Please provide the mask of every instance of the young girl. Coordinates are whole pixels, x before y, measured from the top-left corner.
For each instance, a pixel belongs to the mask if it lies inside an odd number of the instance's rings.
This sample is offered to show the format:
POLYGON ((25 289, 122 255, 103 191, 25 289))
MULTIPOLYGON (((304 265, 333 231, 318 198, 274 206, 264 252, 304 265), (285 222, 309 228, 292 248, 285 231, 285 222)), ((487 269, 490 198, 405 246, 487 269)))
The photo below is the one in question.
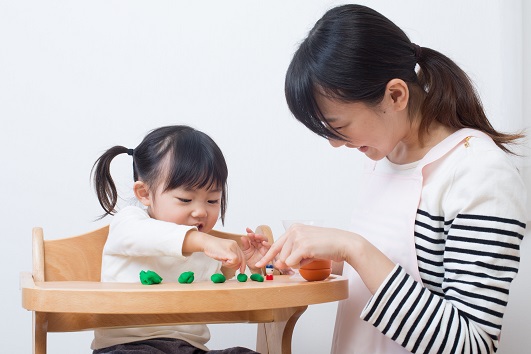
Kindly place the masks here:
MULTIPOLYGON (((242 238, 243 251, 235 241, 222 239, 208 235, 219 218, 224 222, 227 202, 227 168, 223 154, 214 141, 207 135, 190 127, 177 125, 158 128, 149 133, 135 149, 128 149, 122 146, 115 146, 106 151, 96 162, 93 169, 93 178, 99 201, 105 212, 102 217, 115 214, 111 223, 108 238, 103 250, 101 282, 140 282, 139 275, 142 270, 152 270, 161 276, 165 282, 177 282, 179 275, 186 271, 194 271, 195 281, 210 280, 210 276, 221 271, 229 278, 233 276, 236 268, 243 273, 247 262, 252 265, 261 257, 268 244, 263 237, 250 232, 248 237, 242 238), (110 165, 115 156, 126 153, 132 156, 134 181, 133 190, 136 197, 143 207, 128 206, 115 213, 118 196, 115 184, 111 176, 110 165)), ((206 325, 167 326, 109 329, 96 329, 92 347, 95 353, 201 353, 208 350, 205 345, 211 336, 206 325)), ((226 353, 256 353, 251 350, 239 347, 213 352, 226 353)), ((250 266, 252 272, 259 271, 250 266)))
POLYGON ((350 231, 299 225, 292 226, 271 248, 264 258, 255 266, 263 266, 278 254, 277 266, 296 266, 310 258, 326 258, 343 264, 343 275, 349 278, 349 298, 339 303, 332 349, 332 353, 494 353, 499 345, 503 317, 508 301, 510 284, 518 272, 520 244, 524 233, 526 216, 525 186, 517 170, 507 155, 509 145, 523 135, 500 133, 491 126, 473 87, 467 76, 452 60, 435 50, 413 44, 402 30, 381 14, 364 6, 346 5, 331 9, 318 21, 295 53, 286 75, 285 90, 288 105, 296 118, 315 133, 329 140, 332 146, 353 148, 369 157, 350 231))

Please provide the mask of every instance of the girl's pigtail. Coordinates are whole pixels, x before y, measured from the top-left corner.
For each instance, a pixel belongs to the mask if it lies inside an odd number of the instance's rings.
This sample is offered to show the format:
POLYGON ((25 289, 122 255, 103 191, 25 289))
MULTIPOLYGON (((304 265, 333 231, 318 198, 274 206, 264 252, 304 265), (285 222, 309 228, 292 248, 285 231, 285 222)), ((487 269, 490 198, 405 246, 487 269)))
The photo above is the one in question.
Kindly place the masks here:
POLYGON ((98 158, 93 166, 91 173, 93 177, 93 182, 99 202, 105 212, 99 219, 100 219, 108 215, 112 215, 116 212, 115 208, 117 203, 118 197, 117 189, 110 172, 110 164, 114 157, 120 154, 129 152, 129 149, 122 146, 115 146, 109 149, 98 158))

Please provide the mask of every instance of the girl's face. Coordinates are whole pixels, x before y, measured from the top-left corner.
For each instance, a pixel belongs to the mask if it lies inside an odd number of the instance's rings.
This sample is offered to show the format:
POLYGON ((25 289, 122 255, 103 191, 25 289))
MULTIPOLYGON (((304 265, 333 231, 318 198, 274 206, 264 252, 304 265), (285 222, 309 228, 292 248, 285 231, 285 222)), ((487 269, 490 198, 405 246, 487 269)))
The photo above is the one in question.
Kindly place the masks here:
POLYGON ((213 229, 220 215, 221 203, 221 189, 213 188, 188 189, 183 187, 179 187, 173 190, 163 191, 160 185, 155 193, 149 192, 149 196, 147 199, 147 204, 141 200, 144 204, 148 206, 148 214, 153 218, 158 220, 170 222, 182 225, 196 226, 199 231, 207 233, 213 229))
POLYGON ((408 135, 411 133, 411 124, 408 118, 402 111, 398 112, 391 107, 384 107, 385 102, 375 107, 370 107, 363 103, 347 103, 331 99, 319 94, 316 98, 319 107, 329 126, 335 129, 345 137, 347 141, 329 139, 330 144, 334 147, 344 146, 357 149, 368 157, 373 160, 379 160, 393 153, 399 143, 407 140, 408 135))

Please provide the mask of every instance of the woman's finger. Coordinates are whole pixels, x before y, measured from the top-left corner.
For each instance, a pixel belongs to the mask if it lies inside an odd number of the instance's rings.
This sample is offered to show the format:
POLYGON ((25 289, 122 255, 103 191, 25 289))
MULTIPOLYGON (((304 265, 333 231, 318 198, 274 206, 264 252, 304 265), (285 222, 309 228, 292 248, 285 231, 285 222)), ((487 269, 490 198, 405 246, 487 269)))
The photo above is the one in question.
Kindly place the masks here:
POLYGON ((260 260, 254 265, 258 268, 261 268, 270 263, 281 250, 285 241, 285 238, 281 237, 280 239, 274 242, 266 253, 261 260, 260 260))

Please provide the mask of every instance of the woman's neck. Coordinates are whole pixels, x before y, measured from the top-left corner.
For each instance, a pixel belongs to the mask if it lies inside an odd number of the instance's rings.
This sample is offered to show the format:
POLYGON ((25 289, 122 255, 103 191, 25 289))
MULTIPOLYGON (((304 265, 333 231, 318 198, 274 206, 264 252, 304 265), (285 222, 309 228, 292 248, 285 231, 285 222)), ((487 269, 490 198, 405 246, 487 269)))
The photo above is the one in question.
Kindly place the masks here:
POLYGON ((395 148, 387 157, 392 162, 396 164, 406 164, 421 160, 431 149, 447 137, 454 133, 457 129, 448 127, 437 122, 433 122, 428 131, 423 134, 422 141, 419 138, 419 128, 417 123, 412 127, 410 136, 399 142, 395 148))

